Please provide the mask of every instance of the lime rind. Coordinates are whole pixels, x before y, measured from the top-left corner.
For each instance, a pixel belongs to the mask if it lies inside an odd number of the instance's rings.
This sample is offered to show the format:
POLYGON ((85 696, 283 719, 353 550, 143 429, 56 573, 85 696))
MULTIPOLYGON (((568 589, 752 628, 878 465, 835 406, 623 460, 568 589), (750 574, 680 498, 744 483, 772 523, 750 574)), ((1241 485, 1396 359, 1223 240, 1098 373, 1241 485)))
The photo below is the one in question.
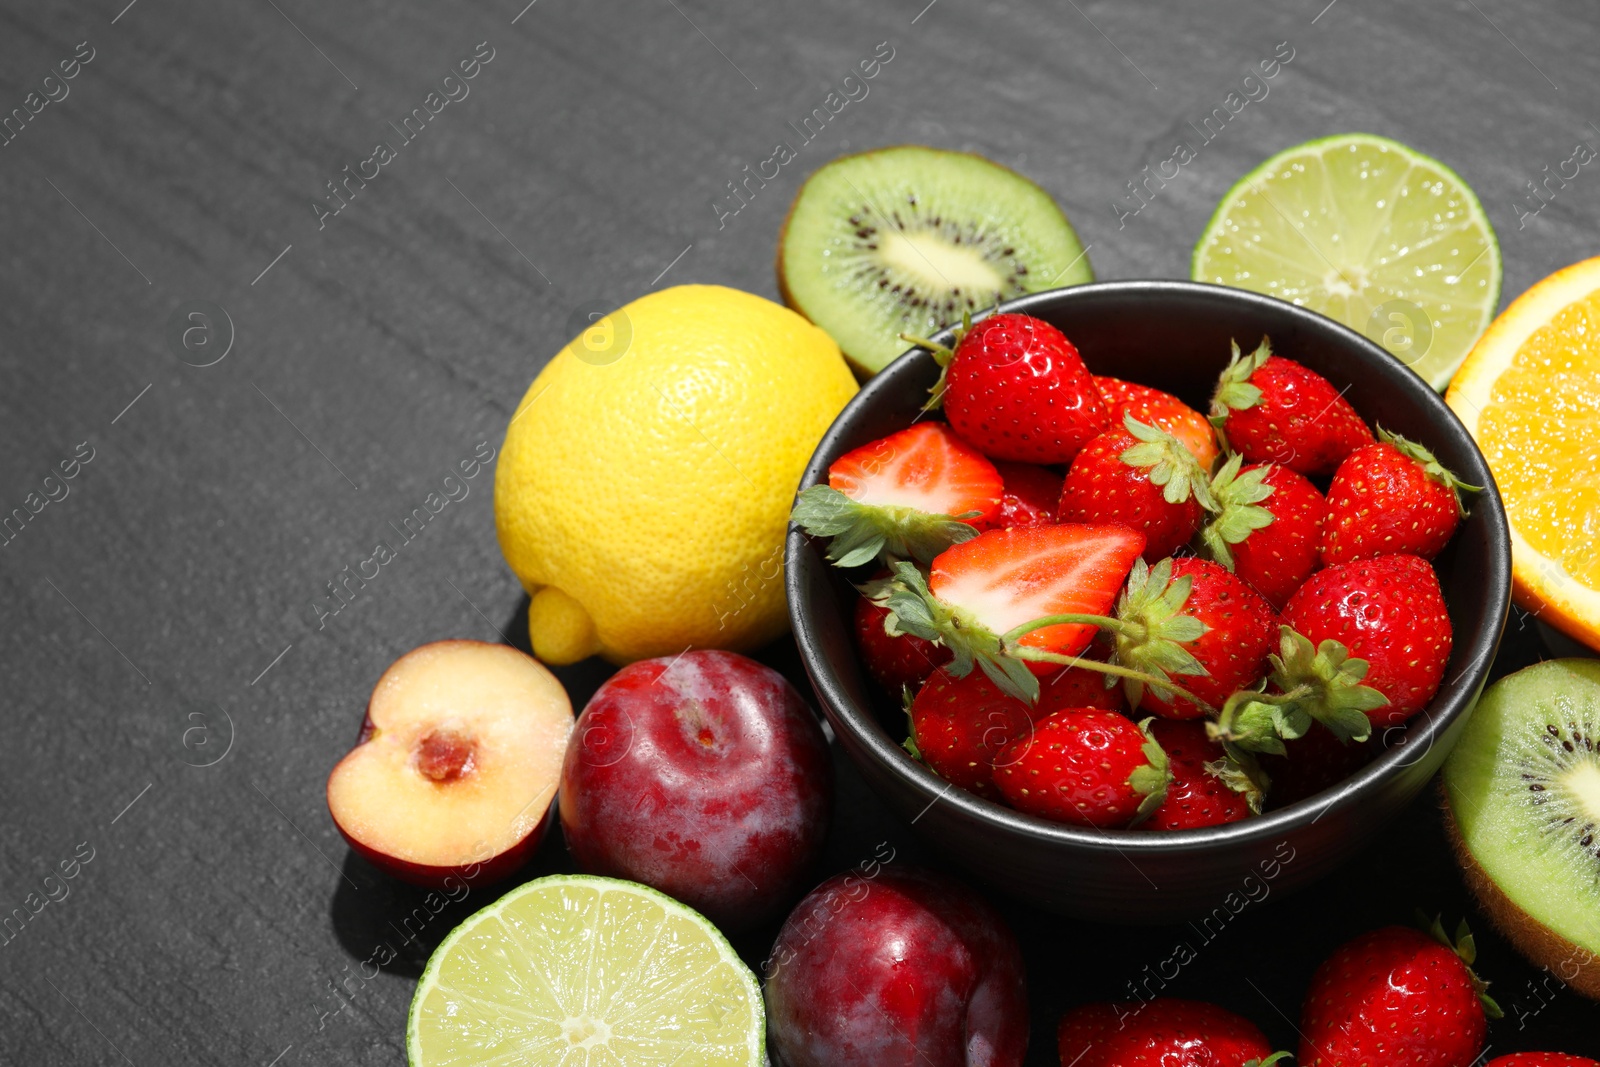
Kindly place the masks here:
POLYGON ((1191 253, 1192 278, 1249 289, 1317 310, 1371 337, 1440 390, 1444 387, 1492 318, 1500 295, 1502 260, 1494 230, 1471 187, 1449 166, 1391 139, 1371 134, 1349 133, 1315 139, 1277 153, 1238 180, 1220 202, 1191 253), (1397 171, 1388 196, 1369 203, 1358 190, 1374 171, 1397 171), (1338 159, 1340 150, 1348 150, 1360 172, 1342 175, 1334 167, 1349 168, 1352 159, 1338 159), (1433 252, 1442 238, 1467 237, 1458 247, 1433 252), (1443 199, 1431 201, 1409 201, 1413 194, 1443 199))
POLYGON ((593 1065, 760 1067, 765 1061, 765 1013, 759 985, 725 937, 706 918, 672 898, 639 883, 588 875, 555 875, 525 883, 466 919, 441 942, 419 978, 408 1015, 407 1052, 410 1067, 461 1067, 482 1062, 593 1065), (454 1035, 479 1050, 426 1049, 423 1031, 438 1021, 429 1017, 434 995, 447 997, 443 1013, 454 1035), (632 910, 660 915, 649 939, 637 937, 643 928, 628 922, 606 924, 608 896, 612 916, 632 910), (673 952, 683 949, 710 949, 711 969, 672 970, 673 952), (551 920, 566 927, 557 938, 544 936, 551 920), (619 995, 634 990, 648 999, 619 1002, 619 995), (529 1030, 546 1032, 543 1044, 531 1045, 529 1030), (494 1042, 496 1050, 486 1056, 480 1047, 494 1042), (686 1055, 692 1047, 702 1051, 698 1059, 686 1055), (446 985, 446 971, 458 986, 446 985))

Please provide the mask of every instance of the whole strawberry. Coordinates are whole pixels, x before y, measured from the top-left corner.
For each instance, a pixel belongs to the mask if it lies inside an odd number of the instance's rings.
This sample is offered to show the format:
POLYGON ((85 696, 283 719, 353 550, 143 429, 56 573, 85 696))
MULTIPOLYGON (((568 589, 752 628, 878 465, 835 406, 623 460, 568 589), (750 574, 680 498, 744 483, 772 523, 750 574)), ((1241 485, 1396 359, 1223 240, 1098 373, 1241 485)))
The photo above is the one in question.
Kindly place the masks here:
POLYGON ((1088 707, 1113 710, 1121 707, 1120 690, 1104 688, 1103 675, 1081 668, 1063 669, 1050 679, 1042 679, 1039 701, 1035 706, 1004 692, 981 671, 973 671, 960 679, 942 670, 933 672, 915 695, 908 710, 911 732, 905 748, 946 780, 991 800, 1001 797, 993 782, 994 764, 1001 750, 1013 741, 1029 735, 1035 721, 1066 707, 1088 707))
POLYGON ((1018 810, 1052 820, 1102 828, 1124 827, 1147 816, 1162 802, 1169 778, 1166 756, 1144 728, 1115 712, 1085 709, 1070 709, 1055 712, 1035 723, 1032 733, 1013 741, 995 757, 994 781, 1005 799, 1018 810))
POLYGON ((999 528, 1052 524, 1055 520, 1055 511, 1061 494, 1062 476, 1044 467, 1028 464, 1001 461, 994 464, 1003 481, 1003 491, 998 512, 988 520, 987 528, 999 528))
POLYGON ((1096 376, 1094 381, 1110 411, 1112 425, 1120 424, 1126 414, 1141 422, 1155 426, 1173 435, 1191 452, 1204 470, 1210 470, 1219 453, 1214 430, 1206 417, 1171 394, 1141 384, 1110 377, 1096 376))
POLYGON ((1181 830, 1224 824, 1244 819, 1251 814, 1246 796, 1234 790, 1220 777, 1206 768, 1224 758, 1223 746, 1208 739, 1204 723, 1161 720, 1151 724, 1152 735, 1168 757, 1172 778, 1164 800, 1138 828, 1142 830, 1181 830))
POLYGON ((1453 946, 1436 920, 1433 936, 1412 928, 1393 926, 1369 932, 1340 947, 1316 970, 1302 1008, 1298 1062, 1303 1067, 1470 1067, 1483 1047, 1489 1014, 1499 1017, 1499 1009, 1483 995, 1484 985, 1470 969, 1476 951, 1464 923, 1453 946))
POLYGON ((906 685, 916 689, 937 667, 951 661, 951 651, 912 634, 904 633, 892 636, 886 632, 884 624, 890 612, 863 595, 855 604, 854 623, 857 646, 869 674, 890 693, 898 695, 906 685))
MULTIPOLYGON (((1431 564, 1415 555, 1395 555, 1333 566, 1314 575, 1289 599, 1281 619, 1322 655, 1325 643, 1334 642, 1342 653, 1366 663, 1364 676, 1354 679, 1385 697, 1384 703, 1363 710, 1372 726, 1383 727, 1400 724, 1425 707, 1439 688, 1452 647, 1452 629, 1443 594, 1431 564)), ((1303 683, 1315 686, 1329 680, 1309 656, 1276 679, 1284 689, 1303 683)), ((1363 740, 1367 733, 1359 731, 1341 735, 1363 740)), ((1338 723, 1323 719, 1340 734, 1338 723)), ((1324 718, 1314 707, 1312 718, 1324 718)))
POLYGON ((1327 507, 1323 496, 1309 480, 1286 467, 1273 464, 1242 465, 1243 457, 1235 455, 1215 474, 1210 489, 1218 507, 1201 532, 1201 544, 1208 555, 1232 571, 1280 610, 1290 596, 1319 567, 1319 550, 1327 507))
POLYGON ((813 486, 799 493, 790 519, 813 536, 830 538, 827 557, 840 567, 851 567, 874 561, 913 558, 925 564, 950 545, 969 539, 999 511, 1003 493, 1003 481, 991 462, 942 423, 923 422, 845 453, 830 466, 827 486, 813 486))
POLYGON ((1156 998, 1149 1001, 1087 1004, 1067 1011, 1058 1027, 1058 1049, 1062 1067, 1266 1067, 1288 1054, 1275 1052, 1255 1024, 1216 1005, 1174 998, 1156 998))
POLYGON ((1313 722, 1305 736, 1285 742, 1283 755, 1261 755, 1260 768, 1270 780, 1269 807, 1280 808, 1318 794, 1343 781, 1375 758, 1382 747, 1376 735, 1365 742, 1344 741, 1319 722, 1313 722))
MULTIPOLYGON (((1266 674, 1268 657, 1277 642, 1279 622, 1271 606, 1249 586, 1214 561, 1186 557, 1163 561, 1150 569, 1137 562, 1119 599, 1114 634, 1114 662, 1159 677, 1168 677, 1216 709, 1236 691, 1251 686, 1266 674)), ((1207 709, 1186 698, 1131 679, 1125 685, 1130 704, 1165 718, 1190 719, 1202 716, 1207 709)))
POLYGON ((1068 464, 1086 442, 1109 426, 1110 414, 1075 346, 1054 326, 1029 316, 1009 313, 990 316, 967 329, 948 358, 942 383, 945 415, 953 428, 990 458, 1038 464, 1068 464))
POLYGON ((1488 1062, 1487 1067, 1600 1067, 1600 1061, 1565 1053, 1547 1052, 1524 1052, 1498 1057, 1488 1062))
POLYGON ((1194 535, 1210 499, 1208 479, 1190 452, 1171 435, 1124 414, 1124 425, 1096 436, 1076 455, 1063 483, 1058 519, 1062 522, 1120 523, 1143 534, 1146 539, 1145 558, 1149 563, 1165 558, 1194 535))
POLYGON ((1222 374, 1212 401, 1211 418, 1230 448, 1252 462, 1272 461, 1305 475, 1332 473, 1349 453, 1373 441, 1372 434, 1351 405, 1326 379, 1295 361, 1273 355, 1265 337, 1255 351, 1244 357, 1235 343, 1232 361, 1222 374))
POLYGON ((1378 442, 1355 450, 1340 464, 1329 487, 1327 520, 1322 533, 1320 553, 1324 566, 1403 552, 1431 560, 1448 544, 1465 512, 1459 490, 1478 491, 1481 487, 1467 486, 1441 465, 1428 449, 1379 427, 1378 442))

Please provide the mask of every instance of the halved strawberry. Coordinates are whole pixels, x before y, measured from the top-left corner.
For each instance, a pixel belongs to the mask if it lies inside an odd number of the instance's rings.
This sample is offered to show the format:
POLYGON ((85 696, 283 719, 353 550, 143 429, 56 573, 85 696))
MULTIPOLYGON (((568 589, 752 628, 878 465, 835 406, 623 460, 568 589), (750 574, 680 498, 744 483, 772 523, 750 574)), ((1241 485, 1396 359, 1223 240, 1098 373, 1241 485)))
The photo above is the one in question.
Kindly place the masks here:
POLYGON ((1146 537, 1145 559, 1151 563, 1167 557, 1195 533, 1210 501, 1209 479, 1191 453, 1174 436, 1124 414, 1122 426, 1096 436, 1077 454, 1064 481, 1057 519, 1063 522, 1096 523, 1121 523, 1141 532, 1146 537))
POLYGON ((1209 471, 1219 454, 1214 429, 1206 417, 1171 394, 1140 384, 1112 377, 1095 376, 1094 381, 1111 412, 1111 426, 1119 425, 1125 415, 1130 415, 1139 421, 1159 427, 1175 437, 1193 454, 1204 470, 1209 471))
POLYGON ((1332 473, 1349 453, 1373 441, 1372 433, 1352 406, 1328 380, 1295 361, 1272 354, 1268 339, 1264 337, 1256 350, 1245 357, 1234 343, 1232 361, 1221 375, 1212 401, 1211 420, 1229 447, 1252 462, 1272 461, 1305 475, 1332 473))
MULTIPOLYGON (((945 551, 933 562, 928 588, 939 601, 961 612, 999 636, 1018 626, 1048 616, 1069 613, 1105 615, 1144 544, 1143 536, 1120 525, 1065 524, 992 531, 945 551)), ((1020 645, 1069 656, 1080 655, 1097 633, 1095 625, 1060 624, 1035 630, 1019 638, 1020 645)), ((1044 673, 1053 673, 1056 667, 1046 664, 1044 673)))
POLYGON ((827 556, 840 567, 856 566, 876 558, 913 558, 925 563, 949 546, 976 535, 976 524, 987 524, 999 513, 1004 484, 993 464, 946 425, 925 421, 846 453, 829 467, 829 485, 812 487, 800 493, 790 519, 814 536, 832 537, 827 556))
POLYGON ((1027 625, 1064 614, 1103 618, 1144 545, 1144 536, 1121 525, 1067 524, 991 530, 938 555, 927 578, 913 565, 903 561, 892 568, 896 578, 875 598, 892 612, 891 627, 946 645, 954 653, 950 672, 962 677, 976 664, 1006 691, 1032 702, 1038 695, 1036 671, 1046 674, 1084 650, 1096 633, 1097 621, 1060 621, 1029 629, 1027 625))

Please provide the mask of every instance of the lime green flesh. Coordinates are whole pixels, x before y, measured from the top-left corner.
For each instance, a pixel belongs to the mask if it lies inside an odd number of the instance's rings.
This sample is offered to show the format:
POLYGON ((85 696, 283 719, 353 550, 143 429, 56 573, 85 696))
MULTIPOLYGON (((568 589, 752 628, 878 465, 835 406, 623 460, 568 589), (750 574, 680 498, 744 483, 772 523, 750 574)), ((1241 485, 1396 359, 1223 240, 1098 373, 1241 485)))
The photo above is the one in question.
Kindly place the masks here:
POLYGON ((1600 660, 1548 660, 1500 680, 1484 693, 1460 742, 1446 762, 1443 775, 1450 806, 1467 847, 1491 880, 1527 915, 1575 945, 1600 954, 1600 660))
POLYGON ((1393 141, 1367 134, 1346 134, 1308 142, 1275 155, 1238 182, 1223 199, 1194 250, 1190 272, 1195 280, 1248 289, 1314 309, 1368 336, 1441 390, 1494 316, 1501 284, 1501 255, 1494 232, 1476 196, 1464 181, 1445 165, 1393 141))
POLYGON ((1090 281, 1093 276, 1084 249, 1064 214, 1043 189, 1009 169, 974 155, 914 146, 901 146, 838 159, 812 174, 798 194, 785 230, 778 261, 788 302, 831 335, 858 371, 873 374, 910 347, 899 334, 929 335, 960 321, 963 310, 976 312, 1027 293, 1090 281))
POLYGON ((467 1067, 471 1065, 594 1067, 759 1067, 764 1058, 764 1014, 758 984, 720 933, 703 917, 664 895, 635 883, 588 876, 554 876, 527 883, 466 920, 434 952, 414 994, 408 1026, 408 1056, 411 1067, 467 1067))

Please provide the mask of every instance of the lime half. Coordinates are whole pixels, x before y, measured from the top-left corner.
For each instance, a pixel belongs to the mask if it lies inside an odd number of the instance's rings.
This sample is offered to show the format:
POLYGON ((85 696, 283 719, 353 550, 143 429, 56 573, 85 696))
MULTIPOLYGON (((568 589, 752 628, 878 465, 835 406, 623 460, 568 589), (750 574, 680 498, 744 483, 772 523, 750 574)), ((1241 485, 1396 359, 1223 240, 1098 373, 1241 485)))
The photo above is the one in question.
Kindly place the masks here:
POLYGON ((598 877, 561 875, 531 881, 465 920, 434 952, 415 990, 408 1025, 408 1056, 411 1067, 462 1067, 484 1065, 596 1067, 760 1067, 764 1052, 764 1013, 758 983, 722 935, 702 916, 659 892, 635 883, 598 877))
POLYGON ((1191 275, 1196 280, 1252 290, 1316 310, 1368 336, 1441 390, 1494 316, 1501 284, 1501 254, 1494 232, 1474 192, 1452 169, 1393 140, 1354 132, 1310 141, 1275 155, 1239 181, 1222 200, 1193 251, 1191 275))

